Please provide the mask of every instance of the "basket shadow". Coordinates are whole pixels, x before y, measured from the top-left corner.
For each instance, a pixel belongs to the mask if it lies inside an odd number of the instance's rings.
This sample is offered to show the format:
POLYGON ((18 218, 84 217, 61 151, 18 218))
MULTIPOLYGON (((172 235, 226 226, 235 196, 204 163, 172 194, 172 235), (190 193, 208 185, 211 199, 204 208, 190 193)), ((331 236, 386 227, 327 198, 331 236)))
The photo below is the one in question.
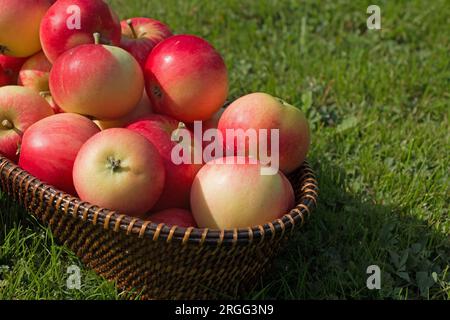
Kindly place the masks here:
POLYGON ((348 191, 348 176, 344 170, 326 160, 310 159, 310 163, 317 175, 320 189, 318 205, 303 229, 294 237, 276 260, 267 274, 245 298, 258 299, 345 299, 357 297, 372 298, 405 298, 409 299, 424 298, 448 298, 449 282, 450 242, 448 236, 429 226, 427 221, 408 215, 408 211, 394 205, 374 203, 370 196, 348 191), (370 290, 367 285, 368 279, 374 272, 367 269, 372 264, 380 267, 380 290, 370 290))

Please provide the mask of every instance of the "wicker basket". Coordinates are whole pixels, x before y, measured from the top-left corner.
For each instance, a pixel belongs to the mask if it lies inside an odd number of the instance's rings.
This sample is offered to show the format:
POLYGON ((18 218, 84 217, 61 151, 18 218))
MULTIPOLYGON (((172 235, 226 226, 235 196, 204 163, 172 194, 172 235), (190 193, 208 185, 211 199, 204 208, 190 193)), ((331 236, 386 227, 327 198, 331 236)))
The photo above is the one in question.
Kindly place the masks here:
POLYGON ((282 218, 267 224, 246 229, 222 230, 171 227, 137 219, 91 205, 41 182, 3 157, 0 157, 1 190, 11 196, 51 229, 57 240, 71 249, 84 263, 106 279, 115 281, 118 288, 137 293, 141 299, 209 299, 235 296, 239 290, 252 284, 268 267, 276 254, 293 232, 303 225, 316 203, 318 188, 313 172, 306 163, 290 176, 296 195, 297 206, 282 218))

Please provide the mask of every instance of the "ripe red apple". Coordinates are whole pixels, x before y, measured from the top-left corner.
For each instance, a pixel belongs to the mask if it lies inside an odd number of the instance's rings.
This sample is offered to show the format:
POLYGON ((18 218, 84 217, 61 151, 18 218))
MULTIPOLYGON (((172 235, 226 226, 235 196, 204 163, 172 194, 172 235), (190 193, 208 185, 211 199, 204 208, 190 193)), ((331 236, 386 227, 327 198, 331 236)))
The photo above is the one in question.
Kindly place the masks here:
POLYGON ((214 228, 225 229, 250 227, 270 222, 289 212, 294 207, 294 192, 290 183, 284 175, 280 172, 274 175, 261 175, 261 163, 252 164, 247 157, 234 157, 213 160, 205 165, 199 172, 193 182, 191 194, 191 206, 193 215, 200 228, 214 228), (230 161, 231 165, 225 162, 230 161))
MULTIPOLYGON (((86 115, 101 120, 115 120, 125 116, 131 112, 141 99, 144 91, 144 79, 142 70, 136 60, 126 51, 118 47, 96 44, 86 44, 71 49, 59 57, 54 64, 49 77, 50 90, 55 101, 65 112, 71 112, 86 115)), ((100 35, 96 34, 97 40, 100 35)))
POLYGON ((17 163, 18 157, 18 150, 22 140, 22 135, 31 125, 40 120, 53 114, 52 110, 44 99, 30 89, 18 86, 6 86, 0 88, 0 154, 17 163))
MULTIPOLYGON (((226 129, 253 129, 257 130, 264 129, 279 129, 279 168, 286 174, 290 173, 299 167, 304 161, 310 145, 310 134, 307 120, 303 112, 291 105, 283 101, 268 94, 262 93, 252 93, 238 99, 228 106, 220 119, 218 127, 221 131, 224 138, 224 146, 234 145, 236 154, 243 144, 234 135, 234 143, 226 142, 226 129)), ((268 146, 271 147, 270 134, 268 134, 269 140, 268 146)), ((245 150, 249 150, 248 143, 246 143, 245 150)))
POLYGON ((171 208, 173 209, 167 209, 159 212, 153 213, 146 217, 146 220, 151 221, 155 223, 163 223, 169 226, 176 226, 188 228, 189 227, 196 227, 197 225, 195 220, 190 211, 183 209, 171 208))
POLYGON ((19 166, 42 181, 54 186, 59 189, 73 195, 76 195, 72 177, 72 171, 75 159, 82 145, 91 137, 100 131, 98 127, 91 121, 85 117, 75 114, 63 113, 48 117, 32 125, 25 133, 23 137, 19 162, 19 166))
POLYGON ((160 196, 164 186, 165 174, 162 160, 154 146, 142 136, 130 130, 119 128, 114 128, 103 131, 91 138, 81 149, 76 159, 73 172, 74 181, 77 192, 82 200, 132 216, 141 217, 151 209, 160 196))
POLYGON ((130 124, 141 119, 143 119, 153 114, 152 107, 149 99, 147 95, 144 90, 144 93, 141 100, 138 104, 132 111, 132 112, 122 118, 116 120, 106 121, 95 120, 94 122, 98 125, 100 129, 104 130, 112 128, 121 128, 125 127, 130 124))
POLYGON ((146 89, 156 113, 165 114, 184 122, 192 122, 196 120, 207 120, 224 105, 228 92, 228 80, 227 71, 224 61, 220 55, 207 41, 192 35, 176 35, 161 42, 153 49, 148 58, 145 67, 146 89))
POLYGON ((9 85, 17 85, 17 81, 19 72, 22 66, 28 58, 20 58, 12 57, 0 54, 0 79, 4 79, 0 81, 0 86, 9 85))
POLYGON ((48 60, 43 52, 41 51, 28 59, 23 65, 19 73, 18 81, 19 85, 30 88, 37 92, 44 92, 49 91, 49 75, 52 65, 48 60))
POLYGON ((122 32, 121 47, 133 55, 144 70, 146 61, 151 51, 158 43, 173 35, 169 27, 157 20, 141 17, 139 18, 134 18, 122 21, 121 24, 122 32))
POLYGON ((39 36, 39 29, 41 21, 47 11, 51 5, 53 1, 49 0, 0 0, 0 54, 4 54, 15 57, 28 57, 38 52, 41 48, 39 36))
POLYGON ((54 63, 57 58, 66 51, 79 45, 94 43, 92 36, 95 32, 100 33, 102 43, 116 45, 120 45, 121 33, 120 22, 117 16, 112 10, 107 3, 102 0, 58 0, 48 11, 42 20, 40 28, 40 37, 43 50, 50 61, 54 63))
MULTIPOLYGON (((166 174, 166 181, 163 193, 158 201, 155 205, 154 210, 162 210, 175 207, 178 208, 188 209, 190 201, 189 196, 193 179, 202 166, 201 164, 175 164, 172 160, 172 151, 177 142, 172 141, 171 137, 175 130, 177 130, 180 124, 178 121, 169 117, 155 114, 131 124, 127 128, 142 135, 150 141, 157 149, 164 163, 166 174)), ((190 150, 193 156, 195 144, 190 150)), ((193 133, 189 133, 191 136, 191 141, 194 141, 193 133)))

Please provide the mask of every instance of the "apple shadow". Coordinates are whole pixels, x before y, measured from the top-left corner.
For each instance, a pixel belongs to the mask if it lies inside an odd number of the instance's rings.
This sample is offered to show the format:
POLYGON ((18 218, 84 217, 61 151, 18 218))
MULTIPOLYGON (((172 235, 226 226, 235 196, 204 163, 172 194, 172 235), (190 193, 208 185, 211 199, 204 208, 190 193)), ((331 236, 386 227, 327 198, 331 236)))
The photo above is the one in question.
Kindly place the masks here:
POLYGON ((308 159, 316 174, 319 185, 319 196, 318 205, 301 231, 296 233, 274 262, 266 275, 262 277, 251 293, 239 296, 249 299, 388 299, 404 298, 411 299, 433 298, 442 299, 446 297, 449 283, 450 242, 448 236, 429 226, 426 220, 421 220, 410 215, 403 209, 394 205, 376 204, 368 195, 348 192, 348 174, 342 169, 326 160, 327 159, 308 159), (367 267, 377 265, 380 271, 380 288, 368 288, 368 282, 372 283, 375 273, 367 267))

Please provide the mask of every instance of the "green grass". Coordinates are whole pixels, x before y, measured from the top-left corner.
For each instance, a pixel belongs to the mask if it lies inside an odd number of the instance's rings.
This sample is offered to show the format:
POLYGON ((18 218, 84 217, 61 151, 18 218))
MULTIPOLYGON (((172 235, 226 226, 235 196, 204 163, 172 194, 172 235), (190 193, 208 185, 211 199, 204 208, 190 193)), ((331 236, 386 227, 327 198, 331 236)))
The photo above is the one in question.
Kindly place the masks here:
MULTIPOLYGON (((244 1, 240 0, 214 1, 179 1, 115 0, 110 2, 122 18, 143 15, 157 18, 169 24, 176 33, 193 33, 206 38, 223 54, 230 71, 231 85, 230 98, 254 91, 264 91, 281 97, 303 109, 311 122, 313 141, 309 159, 318 175, 321 190, 319 205, 303 232, 299 233, 277 261, 274 269, 247 298, 338 298, 448 299, 450 295, 449 143, 450 65, 449 24, 450 8, 446 0, 424 1, 376 1, 381 8, 382 31, 367 30, 366 25, 368 1, 244 1), (382 269, 381 290, 369 290, 366 286, 366 267, 376 264, 382 269)), ((83 269, 82 290, 66 289, 67 267, 72 264, 82 265, 68 250, 55 244, 49 232, 3 196, 0 203, 0 281, 0 298, 7 299, 117 299, 122 295, 113 286, 95 275, 92 271, 83 269)))

